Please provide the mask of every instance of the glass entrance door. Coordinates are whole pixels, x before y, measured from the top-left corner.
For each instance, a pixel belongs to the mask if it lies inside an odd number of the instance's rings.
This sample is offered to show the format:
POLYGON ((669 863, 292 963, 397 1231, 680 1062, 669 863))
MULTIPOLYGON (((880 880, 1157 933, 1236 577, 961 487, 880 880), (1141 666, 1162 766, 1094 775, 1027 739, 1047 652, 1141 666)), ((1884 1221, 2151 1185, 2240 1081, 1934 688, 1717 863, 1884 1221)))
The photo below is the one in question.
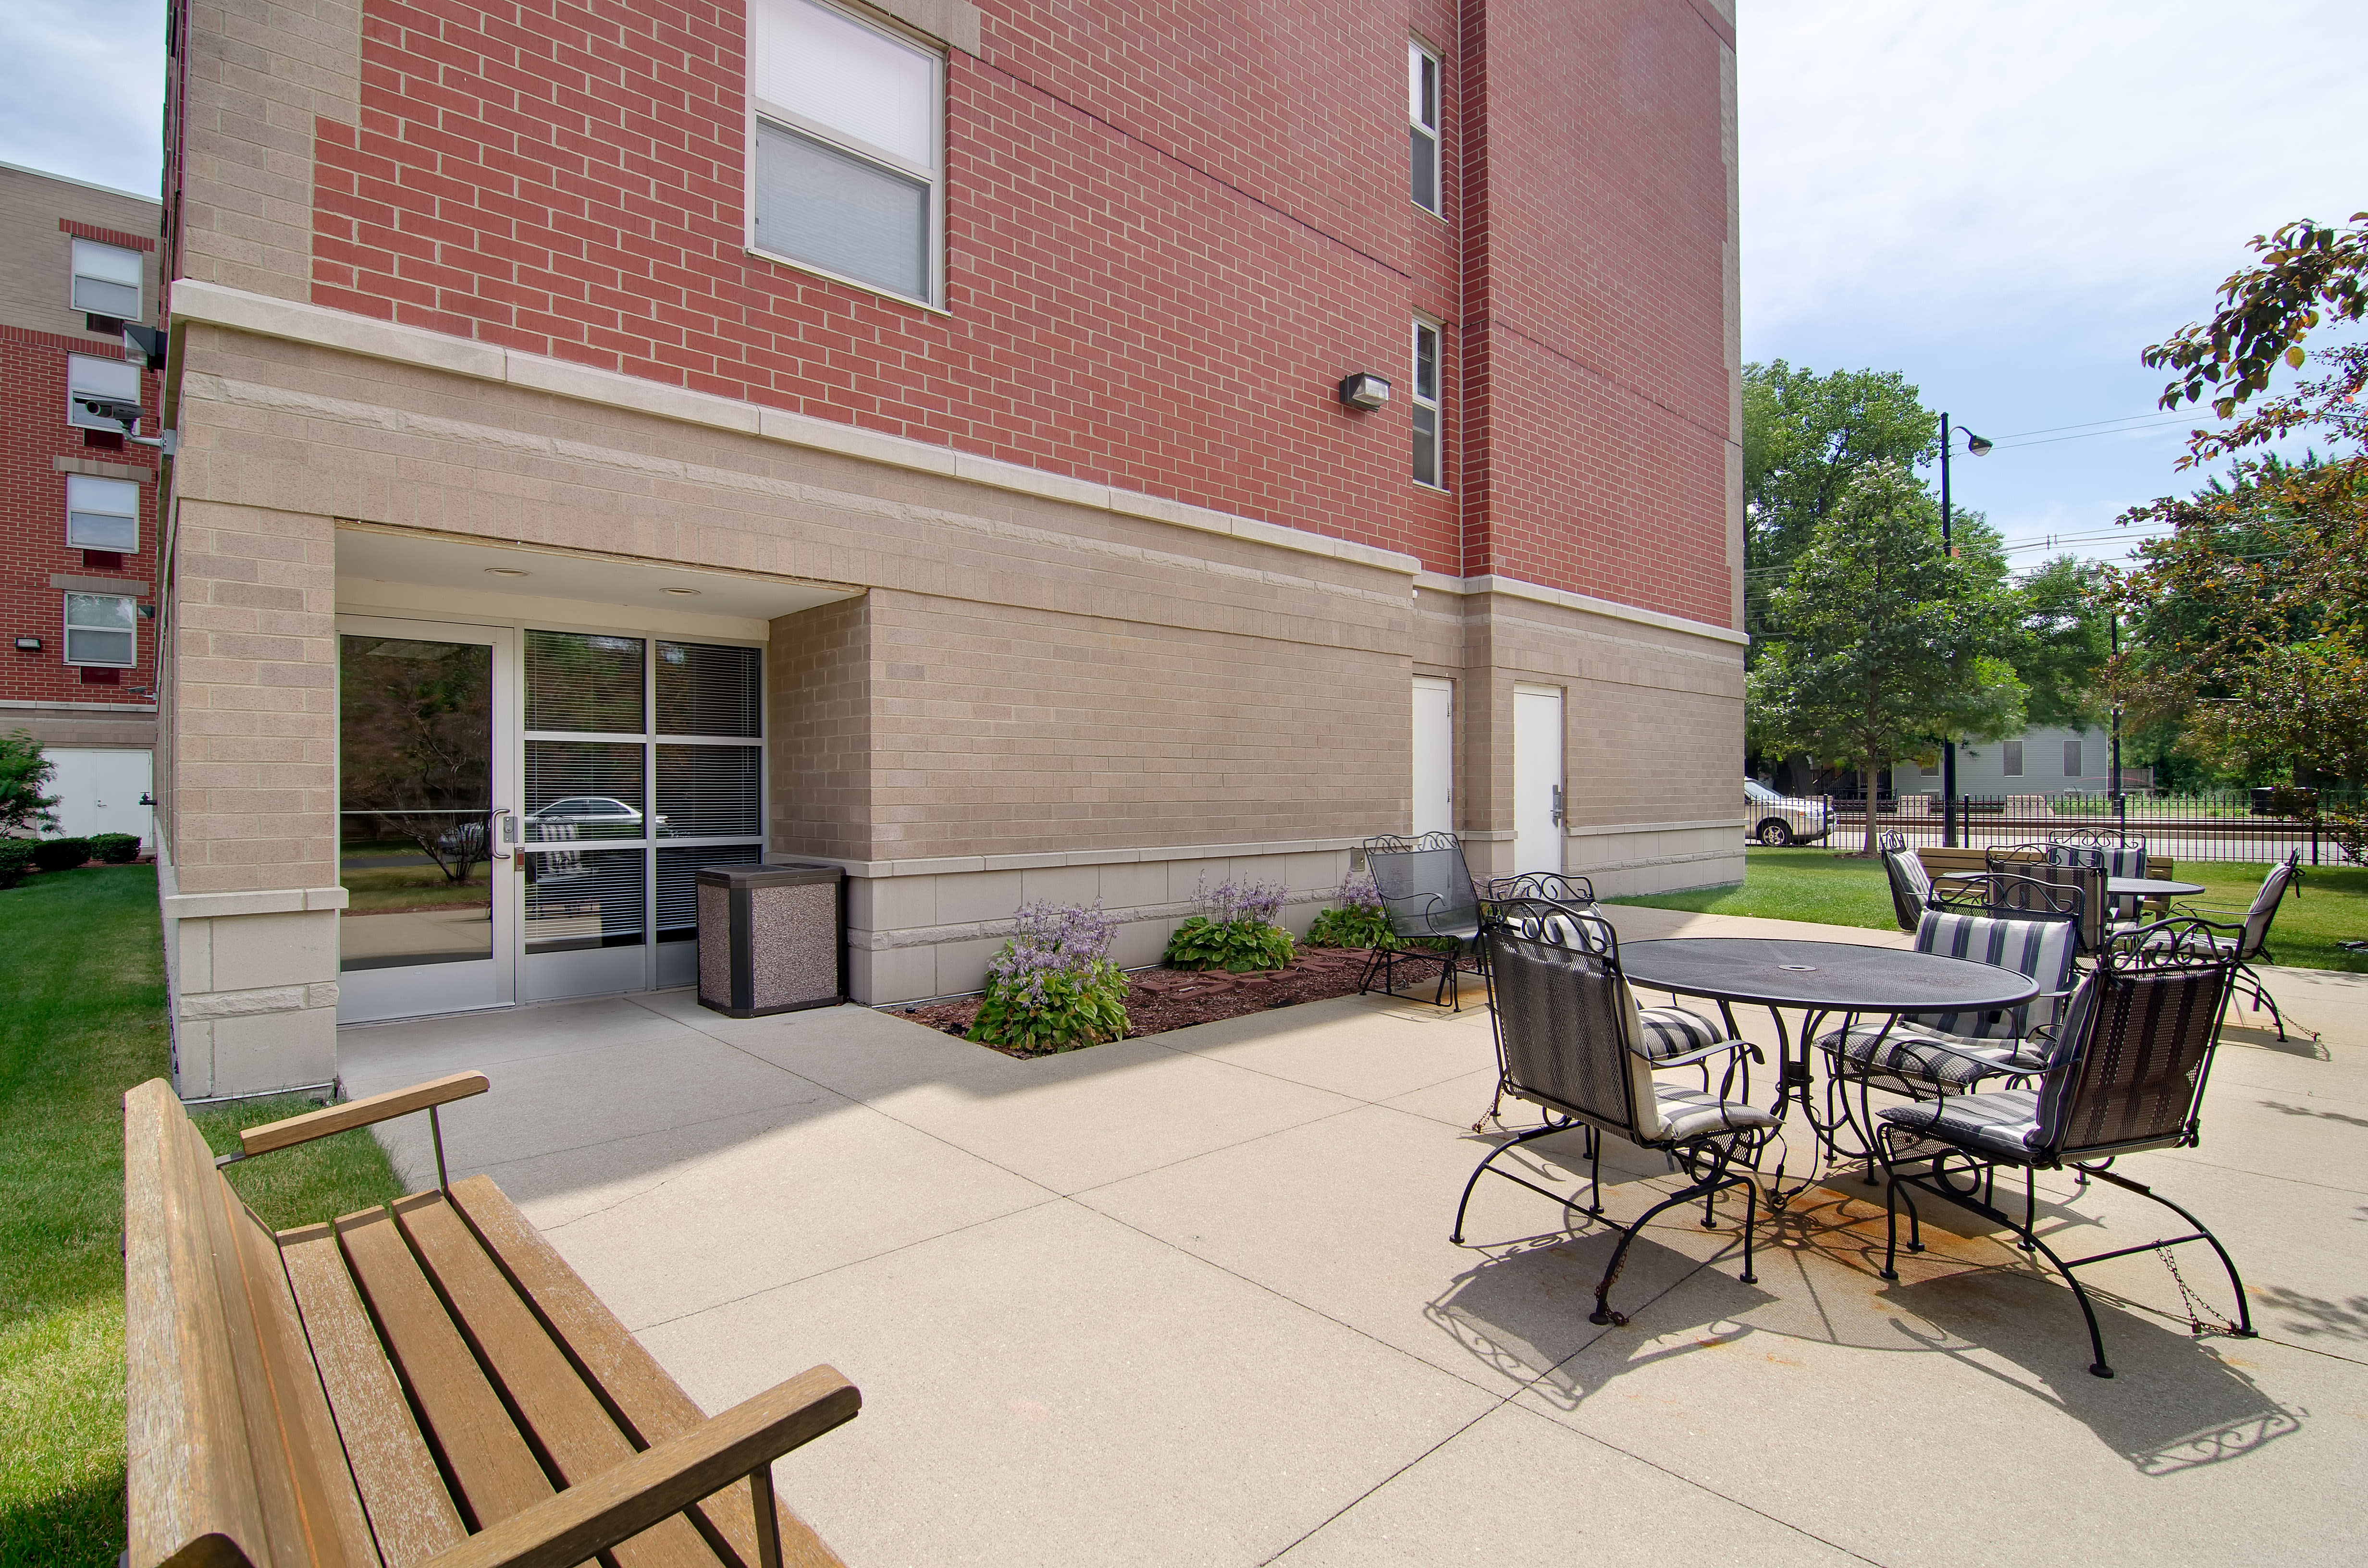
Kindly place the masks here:
POLYGON ((340 921, 340 1022, 355 1022, 506 1006, 515 998, 515 824, 498 806, 512 795, 506 717, 512 704, 508 631, 392 619, 340 619, 339 752, 340 880, 349 901, 340 921))

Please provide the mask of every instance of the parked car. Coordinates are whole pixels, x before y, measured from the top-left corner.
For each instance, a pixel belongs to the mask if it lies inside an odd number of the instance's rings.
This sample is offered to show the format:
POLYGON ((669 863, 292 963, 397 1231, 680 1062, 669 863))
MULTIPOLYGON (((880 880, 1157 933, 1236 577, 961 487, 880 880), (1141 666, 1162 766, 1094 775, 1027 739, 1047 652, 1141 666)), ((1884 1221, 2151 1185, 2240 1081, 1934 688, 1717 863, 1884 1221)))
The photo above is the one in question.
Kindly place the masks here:
POLYGON ((1826 801, 1785 796, 1749 778, 1744 782, 1749 836, 1765 846, 1780 846, 1817 842, 1831 834, 1833 824, 1826 801))

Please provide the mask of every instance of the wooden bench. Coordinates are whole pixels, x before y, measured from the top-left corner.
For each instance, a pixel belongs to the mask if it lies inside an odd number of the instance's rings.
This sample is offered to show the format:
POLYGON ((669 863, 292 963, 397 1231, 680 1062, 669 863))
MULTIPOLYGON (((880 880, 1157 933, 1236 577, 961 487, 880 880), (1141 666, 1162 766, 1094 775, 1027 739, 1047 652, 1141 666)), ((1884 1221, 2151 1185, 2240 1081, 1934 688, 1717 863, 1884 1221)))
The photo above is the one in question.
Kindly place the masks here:
MULTIPOLYGON (((1915 852, 1929 875, 1936 877, 1946 872, 1983 872, 1987 870, 1988 846, 1953 847, 1918 847, 1915 852)), ((2170 879, 2173 863, 2170 858, 2147 851, 2146 862, 2147 876, 2158 880, 2170 879)))
MULTIPOLYGON (((437 1128, 438 1189, 336 1221, 273 1233, 239 1199, 167 1084, 160 1078, 125 1096, 129 1568, 282 1568, 297 1564, 367 1568, 563 1568, 601 1556, 620 1568, 831 1568, 841 1561, 772 1494, 770 1460, 856 1415, 860 1394, 831 1367, 818 1366, 712 1418, 705 1415, 484 1176, 447 1184, 437 1128)), ((487 1079, 472 1072, 246 1131, 227 1163, 485 1091, 487 1079)))

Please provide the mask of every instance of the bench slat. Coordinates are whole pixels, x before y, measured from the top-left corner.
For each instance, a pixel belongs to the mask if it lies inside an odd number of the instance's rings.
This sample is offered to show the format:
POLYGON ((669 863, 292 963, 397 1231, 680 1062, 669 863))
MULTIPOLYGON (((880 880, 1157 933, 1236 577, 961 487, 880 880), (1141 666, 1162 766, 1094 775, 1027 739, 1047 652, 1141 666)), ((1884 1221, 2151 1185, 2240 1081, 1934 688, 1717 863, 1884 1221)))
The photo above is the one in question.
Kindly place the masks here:
MULTIPOLYGON (((518 1412, 548 1465, 572 1488, 623 1463, 637 1451, 440 1193, 404 1198, 393 1207, 398 1222, 433 1278, 456 1322, 518 1412)), ((620 1568, 712 1568, 718 1559, 690 1523, 677 1515, 610 1550, 620 1568)))
MULTIPOLYGON (((707 1416, 487 1176, 478 1175, 452 1185, 450 1198, 479 1239, 641 1447, 649 1447, 681 1435, 702 1424, 707 1416)), ((750 1568, 759 1561, 749 1486, 743 1479, 700 1503, 696 1509, 750 1568)), ((841 1559, 784 1503, 778 1503, 783 1563, 789 1568, 846 1568, 841 1559)))
POLYGON ((153 1568, 199 1538, 214 1534, 262 1555, 268 1538, 227 1346, 229 1329, 203 1212, 218 1204, 211 1181, 197 1182, 181 1131, 189 1124, 168 1084, 156 1078, 125 1095, 127 1480, 130 1568, 153 1568))
POLYGON ((458 1499, 481 1531, 553 1494, 553 1488, 410 1253, 390 1215, 378 1210, 341 1220, 335 1226, 350 1274, 381 1327, 388 1355, 416 1401, 431 1439, 462 1495, 458 1499))
POLYGON ((290 1478, 310 1568, 377 1568, 381 1561, 363 1514, 272 1232, 247 1208, 227 1182, 217 1176, 258 1330, 262 1369, 268 1379, 266 1414, 290 1478))
POLYGON ((407 1568, 465 1538, 466 1532, 348 1273, 333 1226, 323 1224, 279 1233, 280 1251, 348 1461, 385 1568, 407 1568))

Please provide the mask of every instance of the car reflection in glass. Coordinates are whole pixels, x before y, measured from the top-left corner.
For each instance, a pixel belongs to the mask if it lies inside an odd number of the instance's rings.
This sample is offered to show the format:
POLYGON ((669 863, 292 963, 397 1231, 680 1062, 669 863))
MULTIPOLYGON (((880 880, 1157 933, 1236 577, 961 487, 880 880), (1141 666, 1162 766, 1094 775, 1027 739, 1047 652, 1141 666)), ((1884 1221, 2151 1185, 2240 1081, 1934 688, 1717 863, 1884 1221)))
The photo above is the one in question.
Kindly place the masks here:
MULTIPOLYGON (((643 812, 628 802, 612 797, 575 796, 556 800, 526 815, 529 842, 549 842, 585 838, 632 838, 643 835, 643 812)), ((660 814, 655 817, 657 835, 666 837, 669 831, 666 815, 660 814)))

